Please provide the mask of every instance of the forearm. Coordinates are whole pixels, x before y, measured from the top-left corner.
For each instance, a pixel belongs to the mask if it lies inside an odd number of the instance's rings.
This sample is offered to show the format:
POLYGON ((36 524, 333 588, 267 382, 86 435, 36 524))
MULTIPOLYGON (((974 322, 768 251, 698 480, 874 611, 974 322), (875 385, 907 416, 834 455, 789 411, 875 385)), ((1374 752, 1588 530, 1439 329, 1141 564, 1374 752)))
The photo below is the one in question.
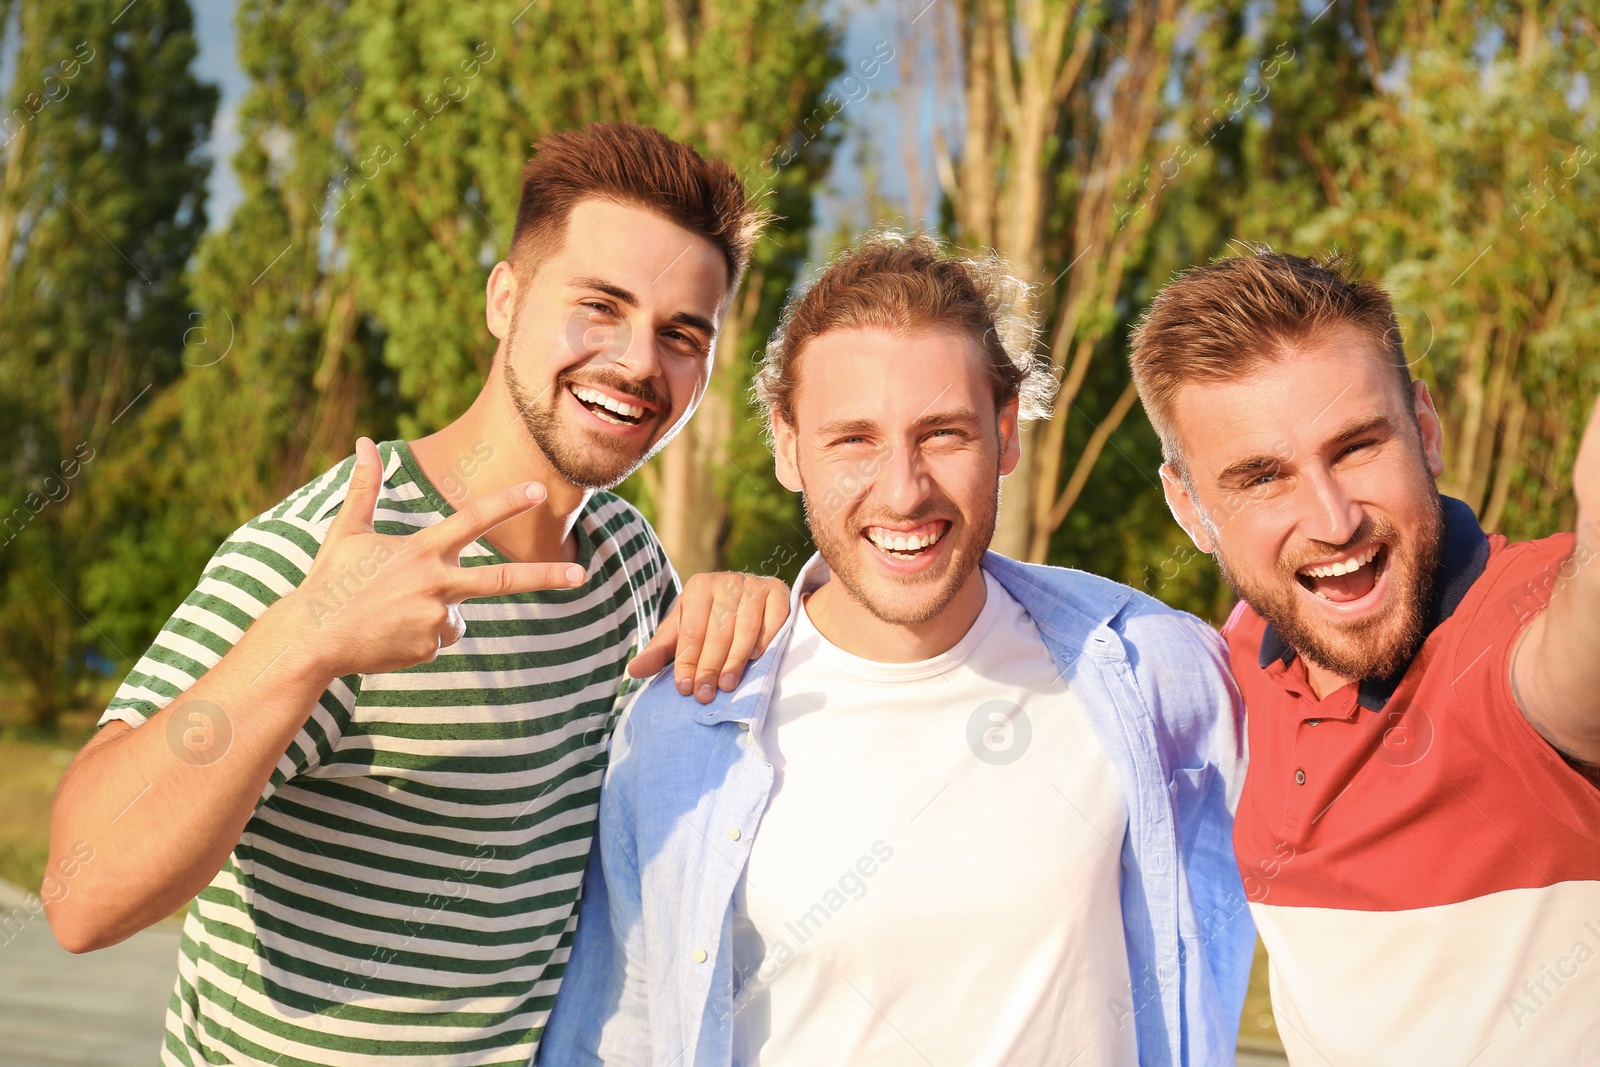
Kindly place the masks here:
POLYGON ((49 870, 74 872, 45 905, 57 938, 71 951, 84 951, 113 944, 172 913, 207 884, 231 854, 275 766, 334 677, 306 636, 315 626, 292 596, 274 604, 251 626, 234 647, 193 686, 138 729, 111 723, 81 752, 64 777, 52 808, 49 870))

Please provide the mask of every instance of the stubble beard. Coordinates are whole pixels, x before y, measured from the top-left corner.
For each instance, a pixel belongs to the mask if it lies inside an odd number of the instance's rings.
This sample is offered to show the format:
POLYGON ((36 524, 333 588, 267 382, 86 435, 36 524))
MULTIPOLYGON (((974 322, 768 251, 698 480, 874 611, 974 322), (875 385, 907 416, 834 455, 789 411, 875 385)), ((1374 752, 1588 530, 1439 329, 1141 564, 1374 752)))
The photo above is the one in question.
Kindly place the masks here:
MULTIPOLYGON (((558 373, 552 387, 535 396, 518 377, 511 354, 515 351, 520 317, 514 314, 506 349, 504 375, 508 393, 531 440, 562 479, 585 490, 610 490, 640 468, 658 450, 663 438, 659 431, 642 445, 565 426, 558 405, 569 384, 579 379, 568 369, 558 373)), ((655 389, 629 380, 603 367, 585 376, 582 382, 603 387, 654 405, 653 412, 669 411, 670 407, 655 389)), ((658 413, 650 418, 663 419, 658 413)))
MULTIPOLYGON (((929 521, 942 510, 937 501, 921 514, 906 516, 875 515, 874 521, 852 521, 847 530, 839 530, 814 511, 811 502, 814 498, 801 475, 802 501, 811 535, 833 578, 838 579, 852 598, 879 620, 892 626, 913 626, 928 623, 946 610, 978 567, 994 535, 998 513, 999 477, 997 466, 995 494, 984 497, 977 512, 969 514, 959 512, 940 541, 958 536, 961 542, 950 547, 948 560, 939 576, 885 574, 889 580, 911 592, 932 586, 932 593, 921 600, 899 601, 865 576, 866 566, 860 563, 856 543, 866 541, 861 530, 880 523, 914 525, 929 521)), ((868 543, 868 551, 877 551, 868 543)))

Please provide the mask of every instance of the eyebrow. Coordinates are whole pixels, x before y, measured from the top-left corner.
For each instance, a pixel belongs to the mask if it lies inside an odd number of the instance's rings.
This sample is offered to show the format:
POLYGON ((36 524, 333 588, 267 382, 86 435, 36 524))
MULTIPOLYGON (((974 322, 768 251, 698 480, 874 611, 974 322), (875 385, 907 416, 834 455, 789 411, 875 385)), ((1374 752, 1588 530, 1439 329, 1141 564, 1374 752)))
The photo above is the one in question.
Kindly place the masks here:
MULTIPOLYGON (((621 303, 631 308, 637 308, 639 304, 638 297, 630 290, 596 277, 579 277, 569 281, 569 288, 598 291, 612 297, 621 303)), ((680 311, 671 316, 670 321, 696 328, 711 336, 716 334, 715 324, 707 317, 693 313, 680 311)))
MULTIPOLYGON (((978 421, 978 415, 969 407, 960 407, 921 415, 912 424, 916 427, 941 426, 978 421)), ((877 428, 879 423, 869 417, 837 420, 823 424, 816 432, 821 436, 846 436, 864 433, 877 428)))
MULTIPOLYGON (((1286 458, 1273 454, 1259 454, 1238 461, 1223 469, 1216 478, 1219 485, 1276 469, 1286 462, 1286 458)), ((1347 424, 1327 440, 1326 445, 1338 445, 1374 431, 1392 429, 1392 421, 1387 414, 1378 414, 1355 420, 1347 424)))
POLYGON ((1392 429, 1392 421, 1388 414, 1378 414, 1353 420, 1327 440, 1329 444, 1338 444, 1375 431, 1392 429))

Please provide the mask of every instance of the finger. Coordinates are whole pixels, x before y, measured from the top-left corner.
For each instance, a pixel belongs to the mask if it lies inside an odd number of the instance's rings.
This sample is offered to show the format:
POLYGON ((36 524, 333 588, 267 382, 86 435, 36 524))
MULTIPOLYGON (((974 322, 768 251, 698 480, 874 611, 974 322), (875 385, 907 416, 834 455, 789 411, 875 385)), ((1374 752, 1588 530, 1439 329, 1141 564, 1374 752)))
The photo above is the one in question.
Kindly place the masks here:
POLYGON ((471 599, 509 596, 533 591, 567 589, 582 585, 586 577, 584 568, 575 564, 539 563, 508 563, 457 568, 449 581, 448 596, 454 602, 471 599))
POLYGON ((344 501, 331 526, 331 530, 343 534, 373 531, 375 511, 383 480, 381 462, 376 445, 370 438, 364 436, 357 439, 355 455, 344 501))
POLYGON ((788 619, 791 610, 789 590, 782 582, 775 582, 767 591, 760 634, 751 658, 759 658, 766 650, 788 619))
POLYGON ((458 559, 462 550, 492 529, 509 519, 543 503, 547 496, 545 488, 538 483, 524 483, 476 499, 448 518, 414 536, 426 538, 425 546, 446 555, 453 561, 458 559))
POLYGON ((627 675, 637 679, 649 678, 658 673, 672 661, 678 637, 678 615, 674 610, 627 667, 627 675))
POLYGON ((693 691, 695 671, 698 664, 705 639, 712 608, 712 591, 703 588, 703 584, 690 581, 680 595, 673 611, 678 623, 678 639, 674 662, 675 683, 679 692, 686 695, 693 691))
POLYGON ((727 653, 720 667, 720 674, 717 684, 724 691, 732 691, 744 673, 746 667, 754 656, 754 649, 762 631, 765 609, 765 601, 762 595, 746 594, 739 605, 733 627, 734 633, 727 653))
POLYGON ((716 589, 707 617, 706 635, 694 667, 694 688, 696 699, 707 704, 714 697, 721 668, 726 659, 735 634, 738 613, 744 592, 743 578, 730 575, 717 582, 716 589))

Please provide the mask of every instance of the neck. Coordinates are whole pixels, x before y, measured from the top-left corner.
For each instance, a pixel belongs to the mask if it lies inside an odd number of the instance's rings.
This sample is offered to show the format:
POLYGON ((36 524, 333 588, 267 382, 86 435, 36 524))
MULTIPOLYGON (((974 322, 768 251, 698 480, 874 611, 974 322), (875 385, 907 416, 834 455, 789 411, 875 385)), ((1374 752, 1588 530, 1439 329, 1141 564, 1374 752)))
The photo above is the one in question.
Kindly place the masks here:
POLYGON ((1323 699, 1347 685, 1359 684, 1359 679, 1349 678, 1314 664, 1303 658, 1308 682, 1318 701, 1323 699))
POLYGON ((986 589, 982 569, 974 569, 950 603, 934 618, 924 623, 898 624, 887 622, 875 615, 833 577, 807 597, 805 604, 807 614, 820 633, 836 646, 853 655, 876 662, 907 663, 933 658, 949 650, 966 635, 983 609, 986 599, 986 589))
POLYGON ((457 511, 493 493, 530 481, 541 483, 549 494, 545 502, 498 525, 485 538, 507 559, 522 562, 575 561, 577 544, 572 532, 589 492, 562 479, 531 439, 504 385, 498 356, 486 384, 472 405, 459 417, 435 433, 409 443, 423 474, 457 511))

